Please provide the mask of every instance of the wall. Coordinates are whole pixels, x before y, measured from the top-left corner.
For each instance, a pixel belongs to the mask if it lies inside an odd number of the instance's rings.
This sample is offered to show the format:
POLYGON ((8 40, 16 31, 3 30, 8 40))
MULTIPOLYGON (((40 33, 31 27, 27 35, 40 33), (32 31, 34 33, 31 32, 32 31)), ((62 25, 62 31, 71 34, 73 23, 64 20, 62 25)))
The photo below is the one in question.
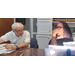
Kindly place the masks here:
MULTIPOLYGON (((29 31, 30 29, 30 18, 25 18, 25 22, 24 29, 29 31)), ((16 23, 16 19, 15 17, 15 21, 16 23)))
POLYGON ((30 31, 30 18, 26 18, 26 24, 24 25, 24 29, 30 31))
POLYGON ((37 22, 37 18, 33 18, 33 32, 37 32, 37 28, 36 24, 37 22))
MULTIPOLYGON (((25 30, 30 30, 30 18, 26 18, 26 23, 24 27, 25 30)), ((36 24, 37 22, 37 18, 33 18, 33 30, 34 28, 33 32, 37 32, 37 28, 36 24)))
MULTIPOLYGON (((37 18, 33 18, 33 32, 37 32, 37 27, 36 22, 37 24, 37 18)), ((33 38, 36 38, 36 35, 34 33, 33 38)))
MULTIPOLYGON (((24 25, 24 29, 30 32, 30 18, 26 18, 26 24, 24 25)), ((37 22, 37 18, 33 18, 33 32, 37 32, 37 28, 36 24, 37 22)), ((33 35, 34 38, 37 38, 35 37, 37 36, 33 35)))

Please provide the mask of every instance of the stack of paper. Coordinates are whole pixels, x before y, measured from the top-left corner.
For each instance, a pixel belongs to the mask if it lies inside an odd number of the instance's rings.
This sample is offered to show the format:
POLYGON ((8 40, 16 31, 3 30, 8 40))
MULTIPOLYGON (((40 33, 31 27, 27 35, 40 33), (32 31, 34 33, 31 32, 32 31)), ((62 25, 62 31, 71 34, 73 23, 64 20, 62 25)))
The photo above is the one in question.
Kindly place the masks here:
POLYGON ((5 47, 2 47, 6 44, 0 44, 0 54, 5 53, 10 53, 14 51, 14 50, 9 49, 8 51, 5 47))
POLYGON ((75 42, 65 42, 63 43, 65 47, 66 46, 75 47, 75 42))

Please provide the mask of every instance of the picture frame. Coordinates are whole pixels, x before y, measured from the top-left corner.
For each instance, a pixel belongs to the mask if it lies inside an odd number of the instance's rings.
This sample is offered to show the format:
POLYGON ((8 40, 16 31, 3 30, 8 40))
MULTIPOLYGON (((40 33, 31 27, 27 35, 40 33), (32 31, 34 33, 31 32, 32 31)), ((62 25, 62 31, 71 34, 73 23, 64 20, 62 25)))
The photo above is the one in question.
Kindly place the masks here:
POLYGON ((16 22, 22 23, 24 26, 26 23, 26 19, 24 18, 16 18, 16 22))

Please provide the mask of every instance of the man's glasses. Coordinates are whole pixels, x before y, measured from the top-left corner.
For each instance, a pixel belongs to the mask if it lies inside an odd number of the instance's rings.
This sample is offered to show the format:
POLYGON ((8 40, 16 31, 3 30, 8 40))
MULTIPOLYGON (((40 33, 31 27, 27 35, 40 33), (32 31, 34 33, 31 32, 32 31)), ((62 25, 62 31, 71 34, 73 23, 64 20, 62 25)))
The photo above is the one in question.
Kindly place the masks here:
POLYGON ((21 32, 25 30, 23 29, 19 30, 14 30, 17 32, 21 32))
POLYGON ((57 26, 56 28, 60 29, 64 27, 61 26, 57 26))

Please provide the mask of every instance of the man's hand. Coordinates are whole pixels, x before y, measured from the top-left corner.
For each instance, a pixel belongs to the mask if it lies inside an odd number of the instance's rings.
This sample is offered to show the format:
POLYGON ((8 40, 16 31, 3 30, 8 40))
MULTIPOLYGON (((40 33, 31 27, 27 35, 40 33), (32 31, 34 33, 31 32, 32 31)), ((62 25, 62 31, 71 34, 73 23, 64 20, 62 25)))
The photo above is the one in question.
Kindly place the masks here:
POLYGON ((2 47, 4 47, 9 50, 9 49, 14 50, 16 50, 16 46, 15 46, 11 44, 7 44, 2 47))

